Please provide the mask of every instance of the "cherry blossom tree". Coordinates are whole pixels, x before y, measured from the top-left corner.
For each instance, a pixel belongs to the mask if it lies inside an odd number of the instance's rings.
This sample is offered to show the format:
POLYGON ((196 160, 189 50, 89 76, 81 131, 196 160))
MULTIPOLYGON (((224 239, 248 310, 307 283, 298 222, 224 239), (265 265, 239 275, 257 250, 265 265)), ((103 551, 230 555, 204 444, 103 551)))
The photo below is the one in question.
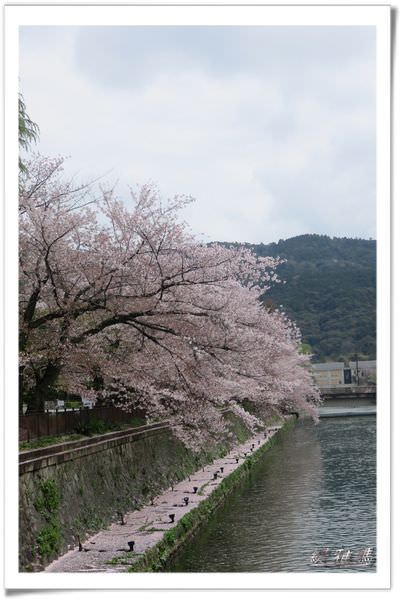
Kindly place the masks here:
POLYGON ((20 393, 28 402, 29 410, 41 410, 49 390, 59 384, 83 395, 100 397, 112 389, 125 407, 142 406, 150 417, 170 419, 177 434, 191 447, 198 448, 208 436, 219 437, 225 430, 221 409, 227 407, 247 418, 253 428, 264 411, 303 410, 315 417, 318 394, 308 369, 308 357, 299 353, 300 336, 293 324, 280 312, 269 310, 258 300, 262 291, 274 277, 278 259, 255 257, 249 249, 201 243, 194 237, 180 218, 179 213, 193 198, 177 196, 163 203, 155 186, 146 184, 122 203, 111 190, 102 190, 96 197, 90 186, 80 186, 63 179, 63 159, 51 160, 37 157, 27 165, 27 173, 20 196, 20 393), (245 400, 254 408, 251 413, 242 407, 245 400))

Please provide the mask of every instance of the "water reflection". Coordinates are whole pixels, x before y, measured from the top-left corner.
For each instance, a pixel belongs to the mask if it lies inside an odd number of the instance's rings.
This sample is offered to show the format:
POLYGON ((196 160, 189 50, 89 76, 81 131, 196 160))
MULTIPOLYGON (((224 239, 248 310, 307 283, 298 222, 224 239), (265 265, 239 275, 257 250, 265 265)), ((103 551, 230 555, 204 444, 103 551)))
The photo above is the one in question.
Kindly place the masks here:
POLYGON ((325 567, 310 567, 310 558, 314 550, 325 547, 333 549, 344 547, 356 552, 362 548, 376 545, 376 446, 375 441, 376 421, 374 417, 323 418, 317 427, 310 422, 299 422, 294 429, 279 442, 254 469, 225 505, 216 512, 208 524, 185 548, 168 571, 222 572, 293 571, 325 570, 325 567))

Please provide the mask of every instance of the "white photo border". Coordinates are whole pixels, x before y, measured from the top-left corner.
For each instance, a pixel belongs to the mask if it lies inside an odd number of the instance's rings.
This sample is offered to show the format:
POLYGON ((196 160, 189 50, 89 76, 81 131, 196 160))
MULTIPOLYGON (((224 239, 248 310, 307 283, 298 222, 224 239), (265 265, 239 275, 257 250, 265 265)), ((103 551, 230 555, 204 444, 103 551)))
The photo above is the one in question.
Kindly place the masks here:
POLYGON ((278 6, 256 5, 118 5, 9 5, 4 7, 5 15, 5 154, 5 280, 7 287, 5 295, 5 394, 5 445, 6 451, 5 474, 5 537, 7 548, 5 555, 5 583, 7 589, 278 589, 389 589, 390 583, 390 305, 390 6, 282 5, 278 6), (22 573, 18 571, 18 404, 9 400, 18 398, 18 185, 18 145, 16 124, 18 119, 19 26, 106 25, 202 25, 363 26, 374 26, 376 30, 376 70, 377 196, 377 359, 378 363, 377 432, 378 445, 377 454, 377 571, 373 573, 137 573, 22 573))

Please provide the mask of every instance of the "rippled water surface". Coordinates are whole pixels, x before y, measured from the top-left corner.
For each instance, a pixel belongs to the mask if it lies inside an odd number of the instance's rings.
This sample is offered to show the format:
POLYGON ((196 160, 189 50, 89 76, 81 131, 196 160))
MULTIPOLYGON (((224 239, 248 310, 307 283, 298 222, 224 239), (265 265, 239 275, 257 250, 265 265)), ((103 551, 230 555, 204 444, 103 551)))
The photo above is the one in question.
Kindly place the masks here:
MULTIPOLYGON (((254 468, 251 473, 225 504, 213 516, 209 522, 185 547, 168 570, 196 572, 241 572, 325 570, 310 566, 310 558, 313 551, 328 546, 332 552, 339 547, 349 548, 354 552, 368 546, 376 546, 376 418, 368 417, 323 418, 317 427, 309 422, 300 422, 274 446, 254 468)), ((364 567, 357 570, 370 570, 375 567, 364 567)))

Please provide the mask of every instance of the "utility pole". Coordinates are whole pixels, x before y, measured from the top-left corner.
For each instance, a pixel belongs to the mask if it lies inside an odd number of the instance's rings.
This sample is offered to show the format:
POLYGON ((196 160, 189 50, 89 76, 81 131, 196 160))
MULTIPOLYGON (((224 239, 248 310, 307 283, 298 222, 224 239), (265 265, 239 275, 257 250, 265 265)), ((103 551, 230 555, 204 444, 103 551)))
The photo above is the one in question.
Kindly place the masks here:
POLYGON ((358 359, 358 354, 355 354, 356 372, 356 381, 357 387, 359 384, 359 376, 358 359))

